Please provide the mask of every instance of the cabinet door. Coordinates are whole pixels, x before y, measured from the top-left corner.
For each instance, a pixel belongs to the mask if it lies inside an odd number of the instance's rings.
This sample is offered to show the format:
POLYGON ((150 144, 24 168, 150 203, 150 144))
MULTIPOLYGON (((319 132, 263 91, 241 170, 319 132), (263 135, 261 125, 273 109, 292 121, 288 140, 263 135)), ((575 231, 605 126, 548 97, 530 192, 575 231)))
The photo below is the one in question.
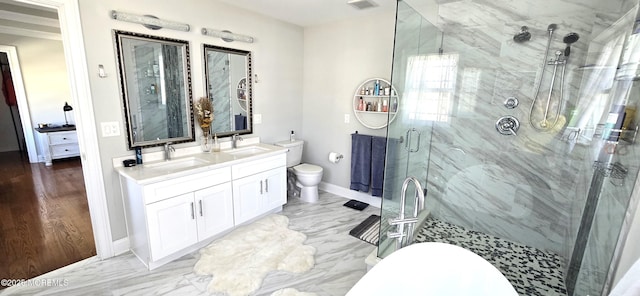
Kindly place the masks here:
POLYGON ((242 223, 258 216, 268 211, 283 205, 286 201, 286 170, 283 166, 279 168, 260 173, 233 181, 234 207, 234 216, 236 225, 242 223))
POLYGON ((264 212, 281 206, 286 203, 286 169, 282 167, 263 173, 263 177, 265 185, 265 188, 263 196, 263 204, 264 212))
POLYGON ((233 181, 234 219, 236 225, 243 223, 261 214, 262 212, 262 202, 261 185, 264 186, 261 174, 250 176, 238 179, 233 181))
POLYGON ((234 227, 233 199, 232 194, 232 187, 230 182, 215 186, 203 189, 195 192, 196 210, 197 219, 198 239, 200 241, 211 237, 214 235, 234 227))
POLYGON ((195 207, 193 193, 186 194, 163 200, 146 206, 151 257, 152 261, 155 261, 198 242, 195 207))

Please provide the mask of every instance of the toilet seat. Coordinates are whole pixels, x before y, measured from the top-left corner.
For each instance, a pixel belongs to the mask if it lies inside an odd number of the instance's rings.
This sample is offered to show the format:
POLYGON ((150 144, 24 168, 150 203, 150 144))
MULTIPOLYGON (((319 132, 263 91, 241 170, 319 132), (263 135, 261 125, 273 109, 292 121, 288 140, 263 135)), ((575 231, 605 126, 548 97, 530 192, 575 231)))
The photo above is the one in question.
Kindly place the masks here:
POLYGON ((294 166, 293 169, 296 174, 310 174, 308 175, 318 174, 323 172, 323 168, 319 166, 310 164, 299 164, 301 165, 294 166))

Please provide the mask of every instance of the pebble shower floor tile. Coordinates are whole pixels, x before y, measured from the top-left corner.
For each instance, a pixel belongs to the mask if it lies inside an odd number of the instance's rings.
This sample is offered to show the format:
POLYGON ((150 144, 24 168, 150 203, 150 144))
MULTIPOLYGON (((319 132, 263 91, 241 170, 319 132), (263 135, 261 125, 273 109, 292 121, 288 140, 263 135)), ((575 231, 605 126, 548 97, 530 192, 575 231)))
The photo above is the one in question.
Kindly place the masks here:
POLYGON ((453 224, 439 220, 429 218, 420 230, 416 238, 416 242, 441 242, 456 245, 472 251, 492 264, 501 271, 520 295, 561 296, 567 296, 560 257, 556 254, 519 244, 480 232, 469 230, 453 224))

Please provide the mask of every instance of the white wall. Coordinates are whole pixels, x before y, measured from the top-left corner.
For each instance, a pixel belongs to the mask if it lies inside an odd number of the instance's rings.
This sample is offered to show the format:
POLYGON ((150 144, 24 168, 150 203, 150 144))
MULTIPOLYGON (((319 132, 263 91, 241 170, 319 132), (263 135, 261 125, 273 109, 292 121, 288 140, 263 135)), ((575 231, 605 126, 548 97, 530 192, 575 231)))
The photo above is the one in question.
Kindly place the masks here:
MULTIPOLYGON (((99 128, 101 122, 119 122, 122 131, 125 127, 118 81, 117 68, 111 30, 117 29, 190 41, 192 86, 193 99, 206 95, 204 79, 202 48, 203 43, 252 51, 254 72, 259 78, 259 83, 254 84, 254 114, 262 114, 263 123, 254 127, 254 135, 260 136, 265 143, 286 137, 286 130, 301 129, 302 65, 303 32, 302 28, 245 11, 214 1, 185 0, 180 2, 143 0, 139 1, 113 0, 107 1, 79 0, 80 11, 84 37, 96 123, 99 128), (110 16, 111 9, 138 14, 151 14, 160 18, 191 24, 191 32, 182 32, 163 29, 154 32, 140 25, 112 20, 110 16), (202 26, 254 36, 256 42, 252 44, 238 42, 226 43, 219 39, 200 35, 202 26), (97 73, 99 64, 104 65, 108 78, 99 78, 97 73)), ((112 158, 133 155, 133 151, 127 150, 126 135, 114 137, 102 137, 98 129, 100 152, 113 241, 126 237, 126 227, 118 177, 111 164, 112 158)), ((177 144, 177 148, 197 145, 194 143, 177 144)), ((161 148, 148 148, 145 152, 158 151, 161 148)))
MULTIPOLYGON (((63 108, 65 101, 71 101, 69 85, 63 48, 61 41, 4 34, 0 34, 0 44, 16 47, 21 69, 33 127, 37 127, 37 123, 48 123, 60 125, 65 123, 63 108)), ((15 140, 15 134, 9 120, 8 132, 15 140)), ((68 115, 69 122, 74 123, 73 110, 68 115)), ((38 155, 42 155, 43 149, 38 145, 38 155)), ((37 132, 33 131, 38 144, 37 132)), ((14 115, 18 115, 15 111, 14 106, 14 115)))
POLYGON ((365 127, 356 119, 352 109, 354 93, 360 84, 369 78, 379 77, 390 80, 393 50, 395 11, 391 10, 374 16, 358 18, 305 28, 304 35, 304 90, 302 112, 303 129, 297 136, 305 141, 303 161, 319 165, 324 169, 323 182, 346 188, 350 186, 351 134, 357 131, 362 134, 386 136, 386 129, 373 130, 365 127), (337 165, 328 161, 329 152, 339 152, 345 156, 337 165), (345 114, 349 115, 350 123, 343 122, 345 114))

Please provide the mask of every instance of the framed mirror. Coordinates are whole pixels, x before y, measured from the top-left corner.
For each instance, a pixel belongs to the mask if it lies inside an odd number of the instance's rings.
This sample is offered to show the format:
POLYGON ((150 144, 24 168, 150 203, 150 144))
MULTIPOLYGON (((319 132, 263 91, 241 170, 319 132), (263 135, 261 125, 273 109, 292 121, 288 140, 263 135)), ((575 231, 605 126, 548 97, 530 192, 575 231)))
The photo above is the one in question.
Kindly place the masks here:
POLYGON ((113 30, 119 70, 119 79, 125 112, 129 148, 160 146, 168 142, 175 143, 190 142, 195 141, 189 51, 189 43, 186 41, 123 31, 113 30))
POLYGON ((221 137, 237 134, 252 134, 252 95, 251 52, 247 51, 228 48, 204 44, 203 48, 205 65, 205 77, 208 97, 212 100, 214 118, 211 127, 211 133, 221 137))

